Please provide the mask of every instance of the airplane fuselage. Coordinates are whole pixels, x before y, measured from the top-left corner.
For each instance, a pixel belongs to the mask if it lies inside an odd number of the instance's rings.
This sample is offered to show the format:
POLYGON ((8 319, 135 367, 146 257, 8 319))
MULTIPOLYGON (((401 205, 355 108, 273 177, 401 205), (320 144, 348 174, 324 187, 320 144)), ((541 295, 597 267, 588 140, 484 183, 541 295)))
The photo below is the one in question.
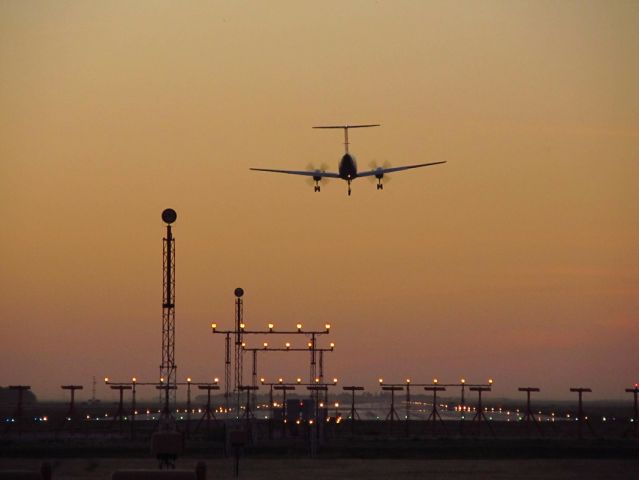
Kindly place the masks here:
POLYGON ((354 156, 346 152, 341 159, 339 163, 339 174, 342 179, 349 181, 357 177, 357 166, 356 161, 354 156))

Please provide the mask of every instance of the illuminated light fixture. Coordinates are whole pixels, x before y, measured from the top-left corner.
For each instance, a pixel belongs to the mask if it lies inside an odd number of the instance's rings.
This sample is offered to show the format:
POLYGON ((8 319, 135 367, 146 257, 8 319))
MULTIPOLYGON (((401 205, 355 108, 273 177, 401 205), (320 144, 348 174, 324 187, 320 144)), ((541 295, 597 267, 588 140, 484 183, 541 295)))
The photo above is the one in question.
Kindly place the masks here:
POLYGON ((211 328, 214 332, 217 328, 217 324, 215 323, 211 323, 211 328))
POLYGON ((315 380, 316 383, 319 383, 320 379, 316 377, 315 380))
POLYGON ((330 344, 330 348, 333 349, 335 348, 335 343, 331 342, 330 344))
POLYGON ((268 327, 269 331, 272 331, 274 327, 274 324, 270 323, 269 322, 268 327))
POLYGON ((465 384, 466 380, 463 378, 461 378, 460 381, 462 384, 465 384))
POLYGON ((298 332, 301 331, 302 327, 302 325, 303 324, 299 323, 296 325, 298 332))
POLYGON ((216 377, 215 379, 214 377, 214 383, 216 383, 216 385, 219 381, 220 380, 216 377))
POLYGON ((339 402, 335 402, 335 408, 339 408, 339 402))
POLYGON ((241 343, 242 348, 246 348, 246 342, 242 342, 242 345, 241 343))
POLYGON ((312 348, 312 342, 309 341, 307 345, 308 345, 309 348, 312 348))
POLYGON ((265 382, 265 378, 261 377, 263 378, 260 378, 260 382, 263 383, 265 382))
POLYGON ((263 345, 263 346, 265 349, 268 348, 268 342, 264 342, 263 345))
POLYGON ((132 382, 134 383, 138 382, 137 381, 136 377, 132 377, 132 382))
POLYGON ((379 383, 382 384, 383 382, 383 378, 379 378, 379 383))
POLYGON ((411 380, 410 378, 407 378, 406 381, 407 384, 410 384, 411 380))
POLYGON ((434 384, 437 384, 438 383, 438 379, 436 378, 434 378, 433 381, 434 384))
POLYGON ((109 378, 107 377, 105 377, 104 380, 105 383, 108 383, 109 382, 109 378))
POLYGON ((288 349, 290 349, 290 342, 286 342, 285 347, 288 349))
POLYGON ((160 377, 160 382, 163 383, 164 381, 164 377, 160 377))
POLYGON ((245 325, 244 323, 240 323, 240 329, 243 330, 245 329, 245 325))
POLYGON ((301 383, 301 378, 297 377, 299 378, 296 379, 297 383, 301 383))
POLYGON ((279 383, 282 383, 283 381, 282 377, 281 379, 280 377, 278 380, 279 383))
POLYGON ((493 380, 491 377, 488 381, 488 382, 491 386, 493 384, 493 380))
POLYGON ((327 323, 325 324, 325 328, 327 331, 330 330, 331 326, 331 324, 327 323))
POLYGON ((333 383, 336 384, 338 383, 338 379, 337 378, 333 378, 333 383))
POLYGON ((192 380, 191 377, 187 377, 187 382, 190 383, 191 383, 192 380))

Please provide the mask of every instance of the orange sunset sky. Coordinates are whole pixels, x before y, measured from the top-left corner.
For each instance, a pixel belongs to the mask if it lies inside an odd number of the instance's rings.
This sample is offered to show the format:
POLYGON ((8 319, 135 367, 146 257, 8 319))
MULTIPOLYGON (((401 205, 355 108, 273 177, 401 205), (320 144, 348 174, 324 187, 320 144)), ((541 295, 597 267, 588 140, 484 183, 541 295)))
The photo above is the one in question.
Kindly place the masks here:
MULTIPOLYGON (((518 397, 517 386, 540 386, 545 397, 570 398, 569 386, 592 386, 592 398, 626 398, 623 389, 639 381, 639 54, 639 2, 603 1, 375 1, 173 2, 8 1, 0 3, 0 200, 2 219, 0 266, 1 316, 0 385, 29 384, 40 398, 63 399, 61 383, 85 384, 81 398, 89 398, 92 377, 157 379, 161 353, 162 209, 174 207, 177 256, 176 329, 178 377, 206 381, 223 374, 223 339, 210 333, 211 321, 228 328, 233 320, 233 288, 246 289, 245 319, 248 326, 292 327, 298 321, 313 329, 330 322, 336 349, 326 360, 326 375, 376 390, 377 379, 416 382, 495 379, 494 396, 518 397), (303 178, 248 171, 249 167, 301 169, 326 162, 334 170, 343 151, 341 132, 311 130, 313 124, 382 123, 381 128, 352 131, 351 148, 363 169, 373 160, 398 165, 446 160, 447 164, 397 174, 381 193, 365 179, 355 180, 350 198, 344 182, 332 180, 317 195, 303 178)), ((307 355, 260 357, 260 376, 307 376, 307 355)), ((98 396, 112 395, 100 385, 98 396)))

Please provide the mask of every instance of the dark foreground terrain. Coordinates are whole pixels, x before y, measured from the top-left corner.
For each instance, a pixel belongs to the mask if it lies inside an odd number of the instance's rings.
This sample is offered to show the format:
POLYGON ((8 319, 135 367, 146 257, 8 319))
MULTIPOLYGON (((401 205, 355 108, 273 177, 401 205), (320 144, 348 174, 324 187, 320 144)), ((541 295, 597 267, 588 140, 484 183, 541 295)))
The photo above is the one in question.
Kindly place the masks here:
MULTIPOLYGON (((308 425, 290 425, 285 429, 281 423, 254 420, 251 424, 215 422, 197 432, 195 424, 179 426, 186 436, 185 453, 177 460, 177 469, 194 469, 196 462, 202 459, 207 465, 209 479, 233 478, 233 451, 229 443, 229 433, 236 428, 249 429, 248 444, 242 449, 240 478, 253 479, 439 479, 639 479, 639 438, 623 423, 600 422, 583 430, 581 439, 576 423, 544 424, 540 431, 526 429, 524 424, 495 422, 480 429, 470 423, 447 422, 437 428, 427 428, 425 422, 398 422, 394 425, 383 422, 359 422, 355 425, 327 423, 320 433, 308 425)), ((118 469, 144 468, 157 469, 159 464, 150 454, 150 435, 159 428, 157 422, 141 421, 134 424, 110 422, 84 422, 73 429, 16 428, 0 433, 0 471, 18 469, 38 470, 44 460, 53 466, 53 479, 108 479, 118 469)))
MULTIPOLYGON (((635 480, 639 478, 639 459, 498 459, 486 460, 478 459, 448 460, 398 459, 247 458, 242 460, 240 467, 240 478, 261 480, 274 479, 393 479, 473 480, 484 479, 532 479, 565 480, 578 479, 595 480, 604 479, 635 480)), ((54 479, 109 479, 113 471, 122 468, 156 468, 155 460, 148 458, 65 458, 52 460, 54 479)), ((206 459, 208 479, 220 479, 233 478, 233 460, 225 458, 206 459)), ((17 459, 1 458, 0 469, 39 469, 39 459, 17 459)), ((178 461, 178 468, 194 469, 197 458, 186 458, 178 461)))

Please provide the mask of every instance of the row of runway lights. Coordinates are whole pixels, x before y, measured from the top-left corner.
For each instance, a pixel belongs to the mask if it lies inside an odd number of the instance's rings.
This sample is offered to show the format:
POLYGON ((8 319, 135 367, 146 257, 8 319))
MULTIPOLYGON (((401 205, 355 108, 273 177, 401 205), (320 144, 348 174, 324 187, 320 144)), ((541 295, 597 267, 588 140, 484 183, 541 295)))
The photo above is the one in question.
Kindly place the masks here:
MULTIPOLYGON (((98 416, 92 417, 88 415, 86 416, 86 420, 100 421, 103 420, 111 420, 111 418, 107 412, 103 417, 98 416)), ((540 413, 537 419, 539 421, 554 422, 562 419, 557 418, 553 412, 551 418, 544 419, 540 413)), ((37 423, 43 422, 45 423, 49 421, 48 415, 47 416, 35 417, 32 419, 37 423)), ((615 417, 610 418, 605 416, 600 419, 604 422, 611 421, 616 421, 615 417)), ((344 419, 340 414, 335 417, 336 423, 340 423, 344 419)), ((15 423, 17 419, 13 418, 7 418, 4 423, 15 423)), ((525 418, 521 416, 517 416, 513 421, 521 421, 525 418)), ((216 410, 216 413, 229 413, 231 409, 227 409, 223 412, 216 410)), ((568 414, 565 416, 566 421, 570 421, 572 415, 568 414)), ((147 416, 151 414, 151 420, 155 420, 157 418, 153 414, 147 413, 147 416)), ((124 416, 122 420, 128 421, 131 416, 124 416)), ((179 420, 185 420, 185 416, 180 416, 179 420)), ((578 417, 572 417, 573 421, 578 421, 578 417)), ((199 409, 198 412, 194 411, 191 413, 203 413, 199 409)), ((493 416, 489 416, 489 420, 494 420, 493 416)), ((263 419, 268 420, 269 416, 265 416, 263 419)), ((583 419, 588 420, 589 416, 585 416, 583 419)), ((376 416, 376 420, 380 420, 380 416, 376 416)), ((67 417, 66 420, 71 421, 71 417, 67 417)), ((510 422, 512 420, 507 418, 506 422, 510 422)), ((632 417, 628 422, 633 423, 632 417)), ((462 415, 461 420, 466 419, 462 415)), ((326 421, 330 422, 330 416, 326 421)), ((286 418, 283 423, 287 423, 286 418)), ((136 416, 140 414, 136 412, 136 416)))
MULTIPOLYGON (((510 416, 514 417, 513 421, 520 421, 524 419, 519 409, 504 411, 502 407, 485 407, 484 412, 489 414, 489 419, 493 420, 493 414, 510 416)), ((553 412, 548 415, 539 410, 537 413, 538 417, 538 421, 544 421, 544 416, 546 422, 555 422, 556 420, 579 421, 575 415, 567 414, 563 417, 559 417, 553 412)), ((161 414, 161 409, 153 410, 147 409, 141 412, 137 410, 133 413, 137 416, 145 414, 155 420, 155 414, 161 414)), ((473 413, 477 412, 476 407, 468 406, 454 406, 452 410, 456 412, 473 413)), ((282 408, 282 403, 274 402, 272 407, 268 404, 257 405, 256 409, 269 410, 272 408, 282 408)), ((86 420, 93 420, 98 421, 111 418, 110 413, 105 413, 104 416, 94 416, 86 415, 86 420)), ((232 408, 219 407, 215 409, 215 413, 220 414, 226 414, 234 412, 232 408)), ((332 405, 336 412, 335 419, 341 421, 342 417, 337 411, 340 407, 340 403, 336 402, 332 405)), ((32 418, 36 422, 49 422, 48 415, 32 418)), ((192 408, 190 414, 200 414, 205 411, 201 408, 192 408)), ((414 401, 410 405, 421 406, 425 406, 432 405, 425 402, 420 402, 414 401)), ((612 421, 616 421, 615 417, 602 416, 602 422, 612 421)), ((188 409, 176 409, 175 413, 189 414, 188 409)), ((431 410, 421 409, 416 409, 412 413, 427 413, 431 410)), ((15 418, 6 418, 5 423, 15 423, 15 418)), ((449 409, 448 404, 443 403, 438 405, 440 408, 449 409)), ((319 407, 325 408, 324 402, 320 402, 319 407)), ((129 420, 129 416, 123 416, 124 421, 129 420)), ((66 417, 66 421, 71 421, 71 417, 66 417)), ((245 406, 241 406, 239 410, 244 410, 245 406)), ((634 419, 630 418, 630 423, 633 423, 634 419)), ((583 418, 588 421, 588 415, 583 418)), ((186 418, 180 416, 181 421, 186 418)), ((463 414, 460 419, 465 419, 463 414)), ((375 419, 380 420, 379 415, 375 419)), ((265 415, 264 419, 270 418, 265 415)), ((331 408, 326 405, 326 409, 331 408)), ((512 421, 508 418, 507 422, 512 421)))
MULTIPOLYGON (((275 332, 273 323, 267 324, 268 332, 263 333, 273 333, 275 332)), ((298 333, 302 333, 303 325, 297 322, 296 327, 298 333)), ((211 323, 211 328, 213 332, 217 332, 216 331, 218 327, 217 323, 211 323)), ((327 334, 331 328, 331 324, 326 323, 324 327, 327 334)), ((246 324, 241 322, 239 326, 241 331, 246 330, 246 324)))

